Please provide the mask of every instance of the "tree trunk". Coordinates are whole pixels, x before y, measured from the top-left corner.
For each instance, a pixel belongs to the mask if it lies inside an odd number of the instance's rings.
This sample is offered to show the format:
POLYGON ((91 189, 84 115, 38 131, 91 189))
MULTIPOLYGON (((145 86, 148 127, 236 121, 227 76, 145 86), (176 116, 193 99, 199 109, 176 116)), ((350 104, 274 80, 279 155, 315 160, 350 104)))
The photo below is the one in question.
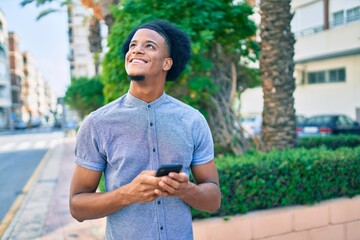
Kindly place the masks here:
POLYGON ((296 125, 294 103, 293 93, 295 89, 295 80, 293 75, 294 67, 294 63, 293 59, 294 53, 294 45, 295 41, 290 24, 292 17, 290 10, 290 4, 291 0, 274 0, 270 1, 261 1, 260 7, 261 11, 261 43, 260 66, 262 84, 264 96, 263 121, 263 132, 262 136, 265 149, 270 150, 271 148, 282 149, 295 146, 296 140, 296 125))
POLYGON ((102 12, 103 18, 103 19, 108 27, 108 30, 110 34, 111 27, 114 22, 114 18, 112 14, 111 15, 110 7, 111 5, 115 5, 119 3, 121 1, 119 0, 100 0, 100 4, 102 12))
POLYGON ((230 59, 227 55, 223 53, 221 46, 217 45, 211 53, 210 57, 214 63, 214 67, 211 71, 211 78, 213 81, 219 88, 211 97, 212 108, 208 109, 208 112, 211 117, 209 120, 209 124, 212 130, 214 142, 218 144, 217 149, 226 151, 230 151, 238 155, 242 154, 251 147, 250 143, 244 137, 240 128, 239 117, 233 109, 233 102, 235 94, 237 90, 237 74, 236 69, 237 63, 234 59, 230 59))

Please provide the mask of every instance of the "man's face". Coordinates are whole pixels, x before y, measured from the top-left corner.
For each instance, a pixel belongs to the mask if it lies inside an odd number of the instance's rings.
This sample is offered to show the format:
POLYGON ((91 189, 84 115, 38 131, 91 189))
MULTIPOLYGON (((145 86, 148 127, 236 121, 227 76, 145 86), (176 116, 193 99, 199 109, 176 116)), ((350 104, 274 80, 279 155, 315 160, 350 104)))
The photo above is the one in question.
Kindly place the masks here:
POLYGON ((140 29, 136 32, 131 41, 129 46, 129 50, 126 55, 125 60, 125 68, 128 74, 132 80, 142 80, 146 78, 154 78, 166 76, 166 72, 171 68, 172 62, 171 58, 169 56, 167 45, 164 38, 159 34, 155 31, 149 29, 143 28, 145 29, 140 29))

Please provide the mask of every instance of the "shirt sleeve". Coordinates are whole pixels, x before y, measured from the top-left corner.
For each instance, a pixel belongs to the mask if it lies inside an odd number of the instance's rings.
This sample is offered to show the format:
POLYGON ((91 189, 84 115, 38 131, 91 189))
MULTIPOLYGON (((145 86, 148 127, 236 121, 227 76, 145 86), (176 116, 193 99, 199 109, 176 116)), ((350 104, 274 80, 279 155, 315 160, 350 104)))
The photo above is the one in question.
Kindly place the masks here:
POLYGON ((101 148, 100 139, 93 121, 90 114, 83 122, 80 127, 77 137, 75 151, 75 163, 81 166, 90 170, 99 171, 103 171, 106 166, 106 157, 101 152, 101 148))
POLYGON ((209 162, 214 159, 214 147, 213 140, 210 129, 206 120, 203 115, 202 116, 199 112, 200 117, 199 117, 198 121, 195 122, 193 130, 194 148, 193 159, 191 165, 200 165, 209 162))

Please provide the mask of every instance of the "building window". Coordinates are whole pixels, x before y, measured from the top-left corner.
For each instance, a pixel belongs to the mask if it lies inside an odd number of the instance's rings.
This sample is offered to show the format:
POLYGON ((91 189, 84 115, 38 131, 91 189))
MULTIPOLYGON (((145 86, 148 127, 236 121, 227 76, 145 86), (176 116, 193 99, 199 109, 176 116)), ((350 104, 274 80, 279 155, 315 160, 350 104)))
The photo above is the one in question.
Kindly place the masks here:
POLYGON ((338 69, 330 70, 329 73, 329 82, 345 82, 345 70, 343 67, 342 69, 338 69))
POLYGON ((308 80, 309 84, 321 83, 325 82, 325 73, 324 71, 320 71, 318 72, 310 72, 308 75, 308 80))
POLYGON ((332 26, 336 26, 343 25, 344 23, 344 12, 342 9, 341 11, 335 12, 333 14, 333 21, 332 26))
POLYGON ((351 22, 355 21, 360 20, 360 6, 354 8, 352 8, 348 10, 347 11, 347 21, 348 23, 351 22))
POLYGON ((325 71, 309 72, 308 75, 308 83, 311 84, 323 83, 340 82, 345 82, 346 80, 346 73, 345 68, 341 68, 339 69, 333 69, 325 71))

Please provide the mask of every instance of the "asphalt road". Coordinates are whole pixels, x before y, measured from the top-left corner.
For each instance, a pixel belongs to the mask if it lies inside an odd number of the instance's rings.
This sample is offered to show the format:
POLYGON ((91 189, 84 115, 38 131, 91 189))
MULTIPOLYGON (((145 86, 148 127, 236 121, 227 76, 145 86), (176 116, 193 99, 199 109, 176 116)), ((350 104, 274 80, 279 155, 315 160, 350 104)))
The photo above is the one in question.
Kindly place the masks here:
POLYGON ((24 131, 21 135, 19 131, 14 134, 0 135, 0 220, 4 218, 10 208, 18 195, 22 193, 24 187, 45 155, 48 150, 56 145, 63 137, 63 132, 40 132, 34 131, 28 132, 24 131))
POLYGON ((47 149, 33 149, 35 150, 30 150, 11 152, 0 153, 0 215, 0 219, 3 219, 9 209, 12 205, 18 195, 22 193, 22 190, 43 157, 47 151, 47 149))

